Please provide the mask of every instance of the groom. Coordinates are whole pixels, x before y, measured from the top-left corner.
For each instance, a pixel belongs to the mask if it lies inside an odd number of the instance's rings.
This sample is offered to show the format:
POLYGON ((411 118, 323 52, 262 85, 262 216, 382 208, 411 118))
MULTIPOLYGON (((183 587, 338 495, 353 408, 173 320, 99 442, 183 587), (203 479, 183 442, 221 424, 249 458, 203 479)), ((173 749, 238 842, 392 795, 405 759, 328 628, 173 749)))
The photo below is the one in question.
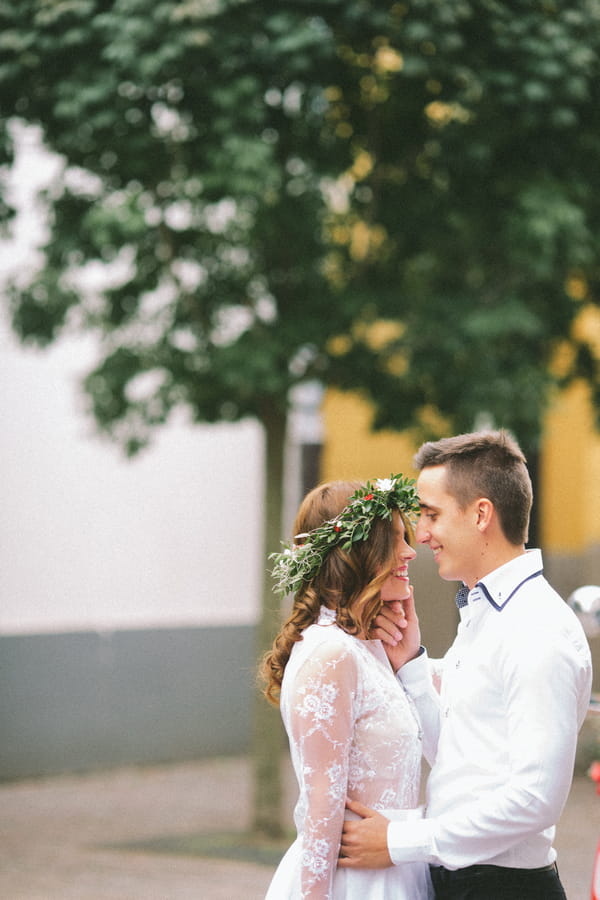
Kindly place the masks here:
POLYGON ((436 900, 565 900, 552 844, 557 823, 570 790, 578 733, 587 711, 591 688, 591 656, 578 619, 543 577, 541 551, 525 549, 532 498, 531 483, 522 451, 506 431, 497 431, 461 435, 422 445, 415 458, 421 514, 416 529, 416 540, 431 547, 442 579, 463 582, 457 601, 460 617, 456 638, 441 664, 441 692, 433 684, 434 665, 420 645, 419 625, 411 602, 403 612, 396 603, 383 610, 376 624, 398 678, 417 704, 424 734, 424 753, 432 767, 427 786, 427 818, 414 822, 392 822, 358 803, 348 801, 348 807, 363 819, 344 822, 339 867, 379 868, 410 861, 429 862, 436 900))

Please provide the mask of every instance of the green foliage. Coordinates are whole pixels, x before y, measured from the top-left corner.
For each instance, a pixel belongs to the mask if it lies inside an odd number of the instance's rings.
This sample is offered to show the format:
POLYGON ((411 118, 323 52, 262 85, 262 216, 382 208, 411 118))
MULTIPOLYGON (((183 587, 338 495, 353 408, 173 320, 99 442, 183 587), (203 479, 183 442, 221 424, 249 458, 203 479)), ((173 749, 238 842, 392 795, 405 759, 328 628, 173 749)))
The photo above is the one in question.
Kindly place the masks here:
POLYGON ((556 385, 583 376, 600 395, 597 348, 571 329, 582 305, 599 303, 600 9, 597 0, 578 0, 567 8, 551 0, 408 0, 404 3, 354 0, 244 0, 164 0, 151 9, 139 0, 24 0, 0 4, 0 161, 11 164, 11 117, 41 125, 46 143, 66 161, 62 187, 47 198, 52 225, 44 269, 9 294, 14 327, 23 338, 47 344, 68 326, 96 330, 104 348, 103 359, 87 381, 98 423, 132 450, 178 405, 186 405, 198 421, 285 413, 290 386, 306 378, 365 392, 375 402, 377 426, 416 427, 422 436, 451 428, 470 429, 482 414, 515 431, 528 445, 536 442, 546 404, 556 385), (102 293, 85 291, 75 275, 93 261, 119 271, 102 293), (557 373, 552 362, 565 340, 573 345, 571 365, 557 373), (377 320, 401 323, 388 340, 375 339, 377 320), (154 389, 141 394, 131 388, 145 372, 154 389), (573 300, 566 287, 575 278, 582 287, 573 300))

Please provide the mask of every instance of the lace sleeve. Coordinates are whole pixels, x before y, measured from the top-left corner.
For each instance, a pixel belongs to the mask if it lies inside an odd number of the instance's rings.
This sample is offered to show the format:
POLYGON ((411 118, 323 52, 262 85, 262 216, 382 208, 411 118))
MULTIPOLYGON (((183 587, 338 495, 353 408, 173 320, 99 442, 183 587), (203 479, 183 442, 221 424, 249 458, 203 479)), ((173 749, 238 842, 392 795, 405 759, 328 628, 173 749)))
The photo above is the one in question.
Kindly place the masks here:
POLYGON ((305 814, 303 829, 303 850, 301 876, 301 897, 305 900, 330 900, 333 893, 333 878, 337 864, 345 806, 351 741, 354 727, 357 689, 357 665, 348 647, 341 641, 334 641, 316 649, 297 674, 290 706, 291 730, 300 765, 305 814))

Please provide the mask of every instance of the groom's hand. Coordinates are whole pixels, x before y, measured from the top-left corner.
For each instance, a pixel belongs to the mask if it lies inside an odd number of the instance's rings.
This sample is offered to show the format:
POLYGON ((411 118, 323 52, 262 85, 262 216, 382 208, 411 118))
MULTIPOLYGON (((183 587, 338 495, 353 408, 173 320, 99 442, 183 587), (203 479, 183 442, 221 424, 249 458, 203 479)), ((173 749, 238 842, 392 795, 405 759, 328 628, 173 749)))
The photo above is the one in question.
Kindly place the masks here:
POLYGON ((381 640, 393 670, 397 672, 405 663, 413 659, 418 655, 420 648, 420 632, 419 623, 415 608, 412 585, 409 593, 402 603, 396 601, 384 602, 371 630, 370 637, 381 640))
POLYGON ((387 846, 387 831, 389 820, 382 815, 356 801, 347 800, 346 807, 353 812, 361 816, 360 820, 344 820, 338 866, 344 868, 367 868, 372 869, 385 868, 392 865, 387 846))

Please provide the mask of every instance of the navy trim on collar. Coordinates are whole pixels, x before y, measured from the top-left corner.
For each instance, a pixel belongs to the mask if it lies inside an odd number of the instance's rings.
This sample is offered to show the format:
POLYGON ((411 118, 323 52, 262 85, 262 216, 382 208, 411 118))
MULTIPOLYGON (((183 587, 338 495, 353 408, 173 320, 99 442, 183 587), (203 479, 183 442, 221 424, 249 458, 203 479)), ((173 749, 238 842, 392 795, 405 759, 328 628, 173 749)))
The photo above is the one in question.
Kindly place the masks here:
POLYGON ((502 604, 497 604, 483 582, 478 582, 477 585, 483 592, 489 602, 497 611, 501 611, 506 605, 525 583, 532 579, 537 577, 543 574, 543 570, 539 570, 526 578, 519 584, 515 588, 502 604))

